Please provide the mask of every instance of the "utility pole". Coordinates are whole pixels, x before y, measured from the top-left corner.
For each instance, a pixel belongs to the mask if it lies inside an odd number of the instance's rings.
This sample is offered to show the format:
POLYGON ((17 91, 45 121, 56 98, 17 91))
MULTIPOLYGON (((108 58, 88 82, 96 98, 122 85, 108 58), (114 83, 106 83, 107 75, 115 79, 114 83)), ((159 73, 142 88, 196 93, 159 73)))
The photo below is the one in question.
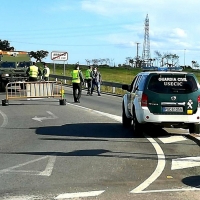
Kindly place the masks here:
POLYGON ((136 44, 137 46, 137 54, 136 59, 138 59, 139 55, 138 57, 139 48, 139 44, 141 44, 137 42, 136 44))
POLYGON ((184 49, 184 68, 185 66, 185 53, 186 49, 184 49))

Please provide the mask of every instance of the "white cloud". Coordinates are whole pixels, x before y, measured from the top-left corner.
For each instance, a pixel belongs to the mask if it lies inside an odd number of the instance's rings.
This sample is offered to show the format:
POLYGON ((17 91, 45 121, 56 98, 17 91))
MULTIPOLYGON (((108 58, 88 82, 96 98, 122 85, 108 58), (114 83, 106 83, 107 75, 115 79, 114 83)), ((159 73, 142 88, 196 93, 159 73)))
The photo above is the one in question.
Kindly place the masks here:
POLYGON ((187 35, 185 31, 183 29, 179 28, 174 28, 176 29, 173 29, 171 34, 169 35, 172 37, 176 37, 183 38, 187 37, 187 35))

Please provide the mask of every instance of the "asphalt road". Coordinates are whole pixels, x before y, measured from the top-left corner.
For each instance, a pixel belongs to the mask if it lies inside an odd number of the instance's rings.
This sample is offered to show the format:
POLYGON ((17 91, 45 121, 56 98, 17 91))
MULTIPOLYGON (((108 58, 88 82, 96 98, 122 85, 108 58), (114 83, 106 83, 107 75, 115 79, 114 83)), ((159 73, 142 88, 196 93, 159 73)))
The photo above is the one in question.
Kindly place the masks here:
MULTIPOLYGON (((100 98, 96 94, 87 97, 84 90, 80 104, 73 103, 72 92, 70 88, 65 89, 67 105, 59 105, 59 100, 51 98, 46 99, 24 100, 11 100, 8 106, 0 106, 0 199, 13 200, 24 200, 87 199, 114 200, 129 199, 156 200, 154 199, 186 200, 190 199, 199 200, 200 192, 200 155, 198 138, 193 139, 189 137, 187 130, 164 129, 151 129, 139 138, 134 138, 130 129, 123 128, 121 122, 121 97, 116 97, 103 94, 100 98)), ((5 99, 5 94, 0 94, 1 99, 5 99)))

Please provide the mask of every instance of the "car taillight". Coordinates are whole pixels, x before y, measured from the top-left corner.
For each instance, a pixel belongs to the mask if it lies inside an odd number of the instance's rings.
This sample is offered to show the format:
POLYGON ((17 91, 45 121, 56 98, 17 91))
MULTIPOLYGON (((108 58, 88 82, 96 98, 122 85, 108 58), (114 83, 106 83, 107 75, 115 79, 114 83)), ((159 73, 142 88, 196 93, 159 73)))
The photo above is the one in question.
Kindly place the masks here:
POLYGON ((200 94, 197 98, 198 106, 199 108, 200 106, 200 94))
POLYGON ((148 97, 146 94, 142 94, 141 103, 142 108, 143 107, 147 107, 148 97))

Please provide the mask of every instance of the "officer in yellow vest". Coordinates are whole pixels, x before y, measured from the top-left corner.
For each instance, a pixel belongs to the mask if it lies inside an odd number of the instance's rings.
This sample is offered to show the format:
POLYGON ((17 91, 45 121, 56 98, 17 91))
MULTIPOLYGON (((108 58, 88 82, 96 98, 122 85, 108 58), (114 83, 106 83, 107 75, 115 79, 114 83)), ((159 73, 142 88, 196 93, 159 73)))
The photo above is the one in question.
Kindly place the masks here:
POLYGON ((79 68, 79 66, 77 63, 74 70, 73 70, 71 74, 72 74, 72 80, 73 92, 74 102, 79 103, 80 103, 81 94, 82 90, 82 84, 84 83, 84 79, 81 71, 79 68))
POLYGON ((50 70, 47 65, 48 64, 44 63, 43 75, 43 79, 46 81, 48 81, 49 80, 50 70))
POLYGON ((42 76, 40 75, 42 74, 40 69, 35 65, 35 62, 33 62, 31 66, 27 69, 26 73, 29 77, 29 81, 37 81, 38 80, 38 76, 42 76))
POLYGON ((88 92, 87 90, 87 95, 91 95, 92 80, 93 74, 92 70, 92 66, 89 66, 87 70, 86 69, 85 78, 87 84, 87 88, 88 92))

